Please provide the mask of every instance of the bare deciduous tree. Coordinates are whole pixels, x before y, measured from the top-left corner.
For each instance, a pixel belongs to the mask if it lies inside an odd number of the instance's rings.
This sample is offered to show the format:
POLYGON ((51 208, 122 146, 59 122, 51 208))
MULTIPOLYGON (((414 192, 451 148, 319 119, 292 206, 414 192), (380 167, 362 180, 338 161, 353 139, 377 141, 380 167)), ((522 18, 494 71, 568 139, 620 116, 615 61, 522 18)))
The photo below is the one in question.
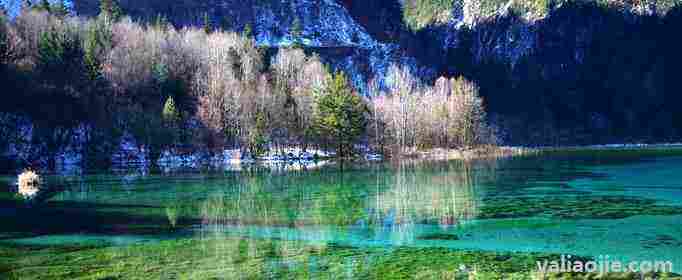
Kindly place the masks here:
POLYGON ((389 72, 389 89, 386 95, 378 93, 375 86, 372 95, 372 101, 375 135, 385 135, 388 141, 403 153, 420 148, 441 147, 445 148, 468 147, 478 144, 484 144, 491 141, 491 130, 486 123, 486 118, 483 102, 479 95, 477 86, 472 82, 460 77, 451 79, 439 78, 433 87, 424 87, 419 85, 406 67, 392 66, 389 72), (383 131, 378 132, 381 122, 383 131))

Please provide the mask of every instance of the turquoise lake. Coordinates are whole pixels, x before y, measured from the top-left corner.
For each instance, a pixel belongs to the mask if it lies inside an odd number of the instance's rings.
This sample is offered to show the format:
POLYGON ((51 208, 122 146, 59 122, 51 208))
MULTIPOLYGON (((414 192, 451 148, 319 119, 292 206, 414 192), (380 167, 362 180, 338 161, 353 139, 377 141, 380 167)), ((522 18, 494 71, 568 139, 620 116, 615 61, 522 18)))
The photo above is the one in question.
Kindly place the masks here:
MULTIPOLYGON (((206 240, 216 238, 237 238, 242 240, 291 241, 302 246, 333 246, 378 250, 434 248, 505 253, 537 253, 566 254, 590 258, 608 255, 612 261, 671 261, 677 274, 682 268, 682 155, 627 152, 621 155, 612 153, 566 153, 491 160, 344 164, 332 163, 306 169, 281 166, 240 166, 227 169, 179 170, 164 173, 130 168, 102 174, 51 176, 48 181, 64 188, 40 205, 27 206, 6 199, 12 195, 4 192, 0 216, 4 224, 0 229, 0 246, 40 248, 66 246, 70 248, 124 248, 138 244, 152 244, 172 240, 206 240)), ((7 176, 2 179, 8 184, 14 178, 7 176)))

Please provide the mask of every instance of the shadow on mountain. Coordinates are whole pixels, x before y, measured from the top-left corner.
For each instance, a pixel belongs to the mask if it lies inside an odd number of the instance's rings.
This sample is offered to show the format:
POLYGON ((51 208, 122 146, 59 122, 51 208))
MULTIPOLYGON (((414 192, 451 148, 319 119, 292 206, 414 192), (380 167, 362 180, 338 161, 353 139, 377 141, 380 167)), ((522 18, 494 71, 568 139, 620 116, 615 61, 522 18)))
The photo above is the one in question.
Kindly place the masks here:
POLYGON ((494 17, 478 24, 471 30, 454 31, 448 26, 429 27, 414 34, 417 45, 403 46, 422 63, 436 67, 440 75, 463 75, 477 82, 495 120, 507 133, 505 140, 513 144, 584 144, 618 142, 657 142, 678 140, 682 131, 682 113, 677 108, 680 101, 681 84, 676 80, 677 68, 682 62, 682 54, 677 49, 680 43, 675 31, 682 28, 682 7, 677 6, 664 15, 640 15, 603 7, 593 3, 568 3, 553 11, 548 17, 531 24, 511 11, 506 15, 494 17), (448 32, 456 32, 456 44, 445 47, 439 39, 449 36, 448 32))
POLYGON ((433 77, 463 75, 477 82, 496 123, 504 129, 506 142, 512 144, 545 145, 587 144, 617 142, 661 142, 678 140, 682 131, 682 113, 676 108, 680 101, 680 83, 676 81, 677 68, 682 62, 682 55, 677 49, 680 43, 675 31, 682 28, 682 8, 678 5, 663 15, 642 15, 589 2, 569 2, 553 10, 546 18, 530 23, 513 11, 481 21, 471 29, 465 27, 457 29, 450 25, 431 25, 412 34, 402 22, 402 12, 397 1, 388 0, 372 2, 345 0, 344 4, 356 20, 373 36, 380 40, 399 43, 406 53, 417 58, 419 64, 434 68, 439 75, 433 77))

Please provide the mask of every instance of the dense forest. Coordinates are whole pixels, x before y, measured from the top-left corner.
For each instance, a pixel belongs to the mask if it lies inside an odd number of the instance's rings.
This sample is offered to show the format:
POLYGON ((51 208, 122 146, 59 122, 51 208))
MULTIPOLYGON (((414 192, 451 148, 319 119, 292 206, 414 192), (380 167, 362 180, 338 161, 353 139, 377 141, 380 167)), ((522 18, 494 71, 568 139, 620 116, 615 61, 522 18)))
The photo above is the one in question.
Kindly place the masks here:
MULTIPOLYGON (((682 131, 682 115, 676 67, 682 62, 677 31, 682 25, 682 10, 676 1, 507 1, 485 0, 339 1, 340 7, 329 7, 324 12, 347 13, 351 18, 332 17, 345 22, 323 22, 294 0, 284 4, 223 1, 229 15, 219 8, 188 17, 177 10, 202 11, 197 3, 148 2, 83 0, 74 2, 23 1, 13 12, 3 12, 0 42, 3 94, 1 131, 3 151, 15 150, 19 142, 30 143, 32 158, 51 158, 74 142, 83 142, 85 162, 106 165, 121 139, 129 136, 146 147, 153 159, 167 149, 217 151, 229 146, 257 155, 289 146, 335 150, 342 155, 362 151, 403 152, 433 148, 465 148, 487 143, 526 146, 679 141, 682 131), (384 60, 371 52, 379 46, 395 48, 396 62, 386 69, 362 61, 384 60), (260 22, 256 12, 267 14, 266 6, 279 11, 271 22, 260 22), (339 30, 328 28, 356 23, 363 29, 339 30), (349 60, 361 69, 343 68, 349 60), (318 34, 322 29, 339 34, 318 34), (273 34, 269 28, 282 27, 273 34)), ((26 165, 36 160, 24 157, 21 164, 26 165)))
POLYGON ((48 166, 54 166, 54 156, 78 138, 84 143, 85 163, 98 166, 110 164, 110 156, 124 135, 131 134, 156 158, 164 150, 181 148, 215 150, 231 147, 241 148, 255 156, 282 146, 294 146, 334 149, 340 157, 352 154, 362 147, 378 152, 437 147, 454 148, 496 143, 494 127, 489 126, 477 86, 464 78, 441 78, 431 86, 425 86, 404 67, 393 66, 390 71, 393 82, 387 89, 375 88, 369 96, 362 96, 351 86, 343 72, 332 70, 315 55, 298 46, 274 50, 257 47, 248 29, 240 33, 223 31, 207 22, 201 27, 176 28, 162 16, 150 22, 134 22, 112 1, 102 0, 100 16, 92 18, 74 16, 61 4, 40 3, 23 7, 17 16, 11 19, 3 15, 0 27, 0 77, 3 90, 1 144, 4 150, 20 141, 30 141, 33 148, 31 157, 18 164, 30 165, 38 158, 48 158, 48 166))
MULTIPOLYGON (((374 39, 382 43, 395 44, 409 57, 416 58, 415 68, 427 69, 414 75, 432 85, 439 76, 455 77, 463 76, 479 85, 491 121, 504 132, 499 136, 504 143, 512 145, 579 145, 609 143, 654 142, 678 142, 682 133, 682 113, 678 110, 680 86, 675 78, 681 57, 675 47, 681 43, 675 34, 682 26, 680 0, 637 1, 623 0, 437 0, 381 0, 371 1, 337 0, 354 20, 339 25, 358 23, 374 39)), ((195 25, 201 22, 202 13, 207 12, 214 26, 232 30, 242 30, 252 24, 262 37, 272 29, 277 29, 277 34, 286 33, 293 22, 303 22, 306 39, 315 37, 317 32, 330 30, 317 28, 319 15, 303 4, 311 1, 248 1, 212 0, 204 2, 162 1, 122 1, 125 10, 136 18, 152 19, 158 12, 169 16, 169 20, 177 26, 195 25), (258 21, 271 10, 277 15, 272 23, 258 21), (187 14, 194 11, 200 15, 187 14)), ((97 10, 95 0, 74 1, 79 13, 95 14, 97 10)), ((362 64, 362 57, 352 59, 362 64)), ((367 75, 369 80, 378 73, 367 75)))

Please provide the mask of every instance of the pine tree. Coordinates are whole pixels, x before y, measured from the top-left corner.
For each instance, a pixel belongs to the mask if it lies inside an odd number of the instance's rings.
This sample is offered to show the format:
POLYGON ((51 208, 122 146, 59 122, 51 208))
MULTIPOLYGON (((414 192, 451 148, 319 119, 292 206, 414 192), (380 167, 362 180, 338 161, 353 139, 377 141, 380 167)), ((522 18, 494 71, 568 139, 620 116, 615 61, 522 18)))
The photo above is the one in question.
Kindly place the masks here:
POLYGON ((168 26, 169 24, 168 20, 166 16, 161 14, 157 14, 154 24, 154 27, 164 31, 168 30, 168 26))
POLYGON ((248 38, 252 36, 252 29, 250 24, 246 24, 244 27, 243 32, 243 36, 248 38))
POLYGON ((51 6, 48 0, 41 0, 40 4, 38 5, 37 9, 41 11, 45 11, 49 13, 51 13, 51 6))
POLYGON ((22 12, 33 8, 33 2, 30 0, 23 0, 21 8, 22 12))
POLYGON ((220 17, 220 27, 221 29, 226 31, 231 30, 232 26, 232 25, 229 19, 225 16, 218 16, 219 19, 220 17))
POLYGON ((123 15, 123 12, 118 3, 117 0, 101 0, 100 3, 100 16, 104 16, 109 18, 114 21, 118 21, 123 15))
POLYGON ((212 30, 212 27, 208 13, 204 13, 203 20, 203 29, 206 34, 210 34, 212 30))
POLYGON ((362 134, 365 130, 367 123, 366 113, 368 112, 368 108, 360 96, 352 91, 347 79, 343 72, 338 72, 331 77, 327 87, 317 99, 317 107, 316 126, 320 135, 327 138, 335 143, 337 147, 337 155, 342 157, 352 154, 352 145, 362 134))
POLYGON ((169 73, 168 66, 164 63, 160 62, 154 64, 152 69, 153 73, 154 82, 154 86, 159 94, 170 94, 169 81, 170 81, 169 77, 169 73))
POLYGON ((255 158, 267 152, 266 124, 266 119, 264 113, 260 111, 256 113, 255 128, 250 132, 249 139, 249 151, 255 158))
POLYGON ((37 74, 49 84, 51 83, 55 87, 49 87, 56 90, 64 90, 63 93, 76 96, 83 93, 81 90, 87 80, 85 76, 87 72, 85 68, 83 48, 80 38, 75 30, 52 28, 41 33, 38 45, 38 56, 36 66, 37 74))
POLYGON ((84 41, 84 62, 88 72, 88 77, 93 81, 101 79, 102 72, 101 63, 101 55, 112 47, 112 34, 108 24, 102 20, 96 20, 90 27, 84 41))
POLYGON ((294 20, 291 27, 291 34, 293 42, 293 47, 299 47, 301 44, 302 30, 302 26, 300 21, 298 17, 294 19, 294 20))
POLYGON ((172 96, 169 96, 166 101, 163 107, 162 116, 163 127, 161 136, 167 139, 160 139, 159 145, 164 146, 170 144, 174 144, 179 137, 178 136, 180 135, 179 128, 181 117, 180 113, 172 96))
POLYGON ((39 39, 38 50, 38 69, 51 74, 58 73, 58 69, 64 65, 67 45, 66 38, 62 32, 54 29, 48 31, 42 32, 39 39))
POLYGON ((8 30, 6 16, 4 13, 0 15, 0 72, 4 70, 4 66, 8 64, 12 55, 10 49, 10 42, 8 34, 8 30))
POLYGON ((177 109, 175 102, 172 96, 169 96, 166 100, 163 110, 162 115, 162 117, 165 123, 170 127, 174 127, 180 119, 180 115, 178 110, 177 109))
POLYGON ((52 6, 52 13, 57 16, 60 17, 64 17, 68 15, 69 14, 69 10, 65 3, 64 4, 64 0, 61 0, 52 6))

